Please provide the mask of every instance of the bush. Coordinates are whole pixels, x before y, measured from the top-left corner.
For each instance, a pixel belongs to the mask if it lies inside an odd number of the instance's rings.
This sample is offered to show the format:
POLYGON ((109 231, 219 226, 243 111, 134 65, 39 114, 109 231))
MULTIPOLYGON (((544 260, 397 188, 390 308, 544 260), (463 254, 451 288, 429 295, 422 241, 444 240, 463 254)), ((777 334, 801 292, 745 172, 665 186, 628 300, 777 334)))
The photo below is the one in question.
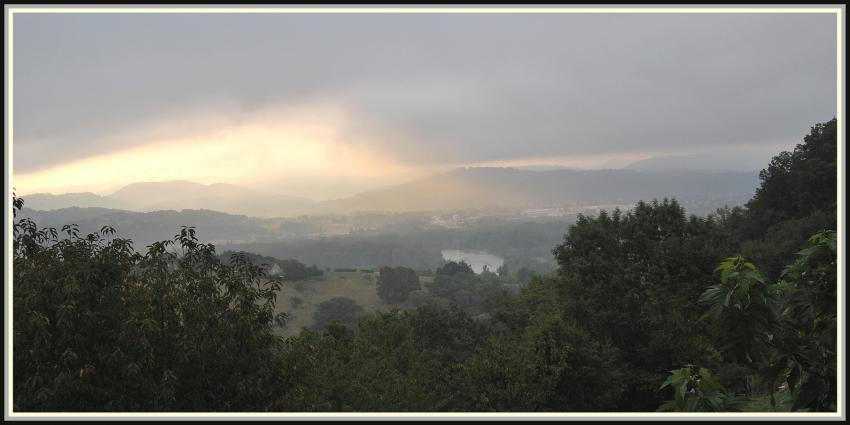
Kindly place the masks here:
POLYGON ((312 328, 317 330, 324 329, 327 324, 338 321, 347 326, 351 327, 356 324, 358 315, 363 312, 363 307, 355 303, 352 299, 343 297, 336 297, 318 304, 316 312, 314 314, 314 323, 312 328))
POLYGON ((457 262, 453 261, 449 261, 444 265, 436 269, 436 275, 445 275, 468 274, 474 274, 474 272, 469 264, 464 261, 457 262))
POLYGON ((382 267, 377 282, 377 293, 384 303, 393 304, 401 303, 407 300, 410 293, 420 289, 419 279, 415 272, 410 268, 402 267, 393 268, 389 267, 382 267))

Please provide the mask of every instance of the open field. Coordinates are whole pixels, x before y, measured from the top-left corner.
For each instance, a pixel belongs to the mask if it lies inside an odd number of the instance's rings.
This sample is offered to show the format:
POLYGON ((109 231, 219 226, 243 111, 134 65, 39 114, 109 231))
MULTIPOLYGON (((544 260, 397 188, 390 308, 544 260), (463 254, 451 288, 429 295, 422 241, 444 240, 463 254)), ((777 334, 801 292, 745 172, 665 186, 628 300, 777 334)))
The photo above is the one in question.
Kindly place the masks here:
MULTIPOLYGON (((339 297, 351 298, 367 312, 394 308, 400 306, 393 304, 384 304, 376 293, 377 272, 358 272, 325 272, 323 276, 301 281, 284 283, 278 295, 277 302, 277 312, 288 312, 287 326, 282 332, 282 336, 291 336, 296 334, 304 327, 310 326, 313 322, 313 316, 319 304, 332 298, 339 297), (294 308, 291 299, 295 297, 300 298, 304 302, 294 308)), ((424 283, 433 279, 429 277, 420 277, 420 282, 424 283)))

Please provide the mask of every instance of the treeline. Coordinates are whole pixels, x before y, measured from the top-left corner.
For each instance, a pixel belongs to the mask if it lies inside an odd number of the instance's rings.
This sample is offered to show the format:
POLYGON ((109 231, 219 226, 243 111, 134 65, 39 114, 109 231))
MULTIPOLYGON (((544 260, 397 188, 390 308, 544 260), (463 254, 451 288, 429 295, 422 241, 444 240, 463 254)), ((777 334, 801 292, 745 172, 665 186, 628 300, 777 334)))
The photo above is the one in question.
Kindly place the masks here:
POLYGON ((450 261, 436 269, 433 279, 420 285, 420 280, 415 271, 405 267, 384 267, 380 269, 376 289, 381 300, 388 304, 398 304, 405 308, 410 309, 426 305, 442 307, 457 307, 473 317, 481 314, 489 314, 493 306, 492 301, 503 295, 517 292, 520 287, 514 276, 498 275, 485 269, 482 273, 476 275, 468 263, 450 261))
MULTIPOLYGON (((263 278, 263 269, 238 253, 225 265, 212 246, 198 243, 192 228, 184 228, 174 240, 150 245, 146 254, 134 254, 127 240, 112 238, 110 229, 81 238, 72 226, 61 239, 55 229, 40 229, 29 219, 14 223, 14 409, 20 411, 576 411, 735 410, 750 397, 773 397, 777 386, 787 387, 793 410, 835 411, 837 394, 836 355, 836 119, 816 125, 794 151, 780 153, 760 175, 761 185, 746 207, 721 210, 706 217, 689 216, 675 200, 639 202, 633 209, 580 217, 554 249, 557 272, 535 277, 515 295, 503 290, 486 294, 485 315, 463 304, 481 281, 469 287, 463 265, 453 264, 437 271, 429 291, 441 294, 445 304, 429 301, 413 309, 357 314, 348 326, 336 320, 284 340, 274 336, 273 328, 286 319, 273 314, 278 280, 263 278)), ((404 271, 392 277, 401 283, 383 296, 399 297, 416 293, 404 271)))
POLYGON ((325 273, 315 265, 307 266, 299 261, 291 259, 283 259, 283 260, 257 254, 245 252, 224 251, 219 257, 223 264, 230 265, 231 259, 235 258, 234 254, 238 254, 238 257, 243 257, 255 265, 261 266, 266 274, 279 276, 285 281, 293 282, 321 276, 325 273))

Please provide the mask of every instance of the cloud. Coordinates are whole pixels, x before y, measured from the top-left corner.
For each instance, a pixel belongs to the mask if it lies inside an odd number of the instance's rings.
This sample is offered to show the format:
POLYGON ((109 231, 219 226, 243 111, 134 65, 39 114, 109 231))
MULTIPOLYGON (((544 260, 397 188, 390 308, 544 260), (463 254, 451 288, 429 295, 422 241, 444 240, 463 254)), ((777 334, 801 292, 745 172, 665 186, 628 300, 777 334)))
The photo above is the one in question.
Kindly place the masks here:
MULTIPOLYGON (((22 177, 74 169, 82 177, 88 166, 131 157, 129 153, 160 152, 179 157, 194 153, 220 169, 258 172, 268 161, 230 163, 216 162, 209 139, 226 140, 241 131, 250 132, 221 154, 251 156, 268 148, 260 130, 244 123, 268 123, 270 114, 312 109, 315 105, 330 105, 337 110, 333 143, 323 144, 364 161, 358 173, 392 163, 401 168, 466 163, 507 162, 528 158, 630 157, 643 152, 669 153, 748 145, 793 147, 813 124, 834 117, 836 101, 836 32, 834 16, 808 14, 612 15, 561 14, 517 15, 50 15, 40 14, 15 17, 15 169, 22 177), (166 139, 190 147, 151 148, 166 139)), ((289 149, 306 156, 294 168, 328 157, 309 142, 301 152, 293 141, 289 149)), ((169 160, 145 153, 150 168, 177 175, 169 160)))
MULTIPOLYGON (((353 143, 344 137, 345 113, 334 106, 306 106, 299 109, 269 109, 260 111, 249 118, 226 125, 209 125, 208 129, 200 133, 176 138, 152 138, 147 143, 134 145, 120 150, 87 157, 32 172, 16 173, 14 178, 16 187, 23 191, 32 192, 56 187, 59 181, 64 186, 107 186, 112 182, 191 180, 208 184, 220 182, 250 183, 315 176, 369 179, 409 177, 415 169, 363 143, 353 143)), ((163 131, 158 126, 147 133, 153 135, 163 131)), ((195 123, 205 122, 200 118, 194 118, 195 123)))

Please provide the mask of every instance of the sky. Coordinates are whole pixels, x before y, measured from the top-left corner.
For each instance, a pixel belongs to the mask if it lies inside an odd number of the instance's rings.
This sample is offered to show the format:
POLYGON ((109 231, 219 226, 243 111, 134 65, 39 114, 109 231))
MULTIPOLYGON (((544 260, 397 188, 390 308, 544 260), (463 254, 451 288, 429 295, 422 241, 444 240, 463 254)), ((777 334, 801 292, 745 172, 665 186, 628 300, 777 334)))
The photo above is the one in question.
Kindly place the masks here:
POLYGON ((20 193, 88 190, 104 194, 132 181, 191 180, 207 184, 221 182, 274 188, 277 192, 325 199, 461 166, 557 165, 578 168, 617 168, 654 156, 709 154, 729 159, 718 168, 760 170, 779 151, 793 148, 815 123, 827 121, 836 115, 836 28, 834 14, 93 14, 16 14, 14 20, 14 181, 20 193))

